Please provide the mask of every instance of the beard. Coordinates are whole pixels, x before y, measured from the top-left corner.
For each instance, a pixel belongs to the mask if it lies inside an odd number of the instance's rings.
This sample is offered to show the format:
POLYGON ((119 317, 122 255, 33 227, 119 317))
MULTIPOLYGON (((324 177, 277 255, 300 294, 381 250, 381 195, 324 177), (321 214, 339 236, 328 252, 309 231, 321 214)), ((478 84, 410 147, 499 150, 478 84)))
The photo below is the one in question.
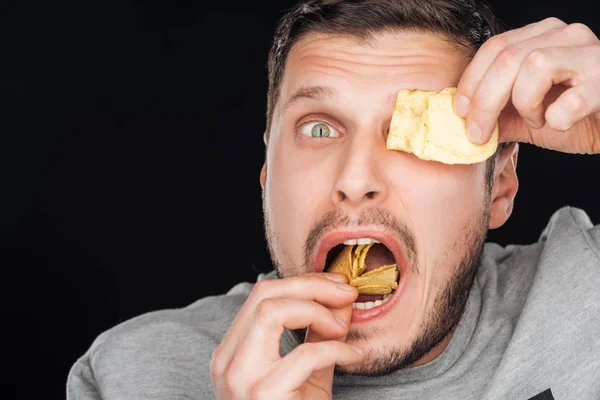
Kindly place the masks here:
MULTIPOLYGON (((490 214, 490 198, 486 197, 482 210, 464 227, 452 248, 464 249, 460 260, 454 265, 448 265, 444 268, 452 268, 453 272, 444 289, 436 297, 430 310, 424 319, 419 335, 404 347, 386 347, 384 351, 371 350, 362 364, 344 367, 335 366, 336 375, 349 374, 371 376, 381 376, 410 366, 422 358, 443 341, 453 332, 461 319, 476 275, 481 263, 487 233, 490 214)), ((265 234, 272 261, 279 277, 290 276, 313 270, 310 265, 310 256, 324 234, 331 229, 348 226, 357 226, 375 224, 383 226, 401 238, 405 244, 408 262, 418 275, 417 253, 414 237, 407 226, 396 219, 389 211, 378 208, 366 210, 355 221, 338 211, 326 214, 313 228, 307 238, 304 250, 304 266, 290 265, 285 275, 275 249, 279 249, 281 255, 291 261, 290 255, 278 238, 271 225, 265 204, 263 192, 263 209, 265 234)), ((367 336, 357 331, 350 331, 346 340, 368 340, 367 336)), ((304 341, 307 329, 298 329, 293 331, 300 342, 304 341)), ((447 259, 443 255, 440 260, 447 259)))
MULTIPOLYGON (((442 292, 438 293, 430 310, 424 319, 419 335, 410 343, 404 347, 389 347, 382 351, 372 350, 368 353, 365 361, 359 365, 346 367, 336 366, 335 371, 337 375, 355 374, 369 376, 382 376, 411 366, 422 358, 443 341, 453 332, 461 319, 476 275, 481 263, 487 230, 487 224, 482 223, 488 219, 484 217, 479 227, 473 227, 465 231, 466 236, 461 240, 466 240, 466 252, 458 264, 454 267, 454 272, 442 292)), ((365 336, 358 332, 350 332, 347 336, 347 340, 366 340, 365 336)))

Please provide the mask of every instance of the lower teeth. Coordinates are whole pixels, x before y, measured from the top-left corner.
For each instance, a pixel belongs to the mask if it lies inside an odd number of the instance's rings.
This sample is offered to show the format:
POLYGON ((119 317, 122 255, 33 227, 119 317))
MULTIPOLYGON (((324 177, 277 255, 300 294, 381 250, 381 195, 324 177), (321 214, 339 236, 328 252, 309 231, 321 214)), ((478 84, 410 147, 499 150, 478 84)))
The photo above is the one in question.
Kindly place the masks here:
POLYGON ((368 301, 370 302, 355 302, 352 304, 352 308, 355 309, 367 310, 377 306, 379 306, 387 302, 392 295, 392 293, 385 295, 384 296, 382 300, 378 300, 374 302, 368 301))

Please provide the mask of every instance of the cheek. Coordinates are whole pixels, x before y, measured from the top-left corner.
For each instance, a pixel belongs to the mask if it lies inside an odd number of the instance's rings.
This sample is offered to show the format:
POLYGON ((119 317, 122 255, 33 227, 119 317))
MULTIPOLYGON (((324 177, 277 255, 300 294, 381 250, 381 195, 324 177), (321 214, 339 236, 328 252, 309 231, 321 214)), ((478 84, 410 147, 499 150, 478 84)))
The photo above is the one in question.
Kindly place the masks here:
POLYGON ((483 205, 485 185, 483 171, 480 165, 452 166, 430 163, 410 169, 412 176, 407 178, 404 187, 402 197, 417 243, 418 254, 429 263, 443 255, 453 257, 451 253, 453 248, 459 251, 463 251, 456 243, 464 240, 464 230, 472 226, 475 219, 479 218, 483 205))
POLYGON ((273 196, 277 197, 275 201, 280 210, 288 214, 290 218, 304 218, 315 210, 320 208, 320 204, 329 197, 329 189, 332 185, 332 173, 334 166, 333 160, 323 153, 319 156, 296 151, 283 144, 287 149, 275 149, 272 159, 270 175, 272 178, 270 183, 273 196))
POLYGON ((273 147, 269 155, 267 176, 266 199, 271 224, 280 241, 288 250, 296 262, 300 262, 307 235, 315 223, 328 211, 328 200, 334 177, 335 161, 326 154, 314 154, 295 150, 291 144, 280 139, 273 147))

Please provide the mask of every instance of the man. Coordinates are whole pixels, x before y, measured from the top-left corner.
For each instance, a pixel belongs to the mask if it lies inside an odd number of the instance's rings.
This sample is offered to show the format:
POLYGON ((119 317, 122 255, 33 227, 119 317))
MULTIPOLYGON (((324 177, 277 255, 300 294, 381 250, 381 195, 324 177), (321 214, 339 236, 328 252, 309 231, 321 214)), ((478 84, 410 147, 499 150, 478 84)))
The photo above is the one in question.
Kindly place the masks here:
POLYGON ((584 211, 568 207, 558 210, 535 244, 503 247, 485 241, 487 230, 501 227, 510 216, 518 186, 516 168, 519 141, 557 151, 600 154, 600 41, 588 27, 551 18, 502 33, 488 8, 474 1, 452 0, 320 0, 300 4, 281 19, 269 57, 269 83, 265 163, 261 171, 266 236, 275 271, 259 277, 256 284, 241 283, 222 296, 205 298, 183 309, 156 311, 130 320, 103 333, 73 366, 67 381, 68 399, 216 398, 221 399, 394 399, 600 399, 600 226, 594 227, 584 211), (402 89, 438 90, 456 86, 455 112, 466 119, 469 137, 476 143, 486 143, 498 121, 502 145, 491 159, 476 164, 454 165, 422 160, 408 153, 387 149, 385 144, 396 94, 402 89), (360 295, 343 274, 327 272, 331 259, 345 244, 374 243, 365 260, 370 267, 395 263, 399 274, 398 287, 390 296, 360 295))

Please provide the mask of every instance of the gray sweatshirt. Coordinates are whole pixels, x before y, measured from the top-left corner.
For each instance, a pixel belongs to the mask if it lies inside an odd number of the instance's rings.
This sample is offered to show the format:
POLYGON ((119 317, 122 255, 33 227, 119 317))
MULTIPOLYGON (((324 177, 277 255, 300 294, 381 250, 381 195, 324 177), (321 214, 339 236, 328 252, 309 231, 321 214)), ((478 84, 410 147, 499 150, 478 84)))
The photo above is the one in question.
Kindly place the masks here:
MULTIPOLYGON (((486 243, 483 261, 470 294, 464 314, 448 346, 440 356, 427 364, 398 371, 383 377, 334 376, 334 399, 512 399, 517 400, 600 399, 600 225, 594 226, 585 212, 574 207, 563 207, 554 214, 536 244, 502 246, 486 243)), ((126 321, 102 333, 73 365, 67 377, 66 394, 68 400, 93 399, 171 399, 214 399, 210 374, 210 361, 212 353, 251 290, 252 283, 244 282, 235 286, 226 294, 203 298, 184 308, 154 311, 126 321)), ((291 333, 286 330, 281 339, 281 353, 286 354, 299 344, 291 333)), ((276 279, 272 273, 259 275, 258 279, 276 279)))

